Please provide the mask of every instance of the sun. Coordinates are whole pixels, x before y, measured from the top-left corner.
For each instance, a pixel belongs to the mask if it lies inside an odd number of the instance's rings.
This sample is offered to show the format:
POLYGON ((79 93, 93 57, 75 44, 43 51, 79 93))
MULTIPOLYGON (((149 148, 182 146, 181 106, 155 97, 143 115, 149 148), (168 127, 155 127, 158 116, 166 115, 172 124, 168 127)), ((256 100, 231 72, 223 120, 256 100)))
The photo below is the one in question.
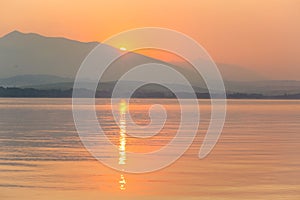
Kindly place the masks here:
POLYGON ((122 51, 126 51, 127 49, 124 47, 120 47, 121 52, 122 51))

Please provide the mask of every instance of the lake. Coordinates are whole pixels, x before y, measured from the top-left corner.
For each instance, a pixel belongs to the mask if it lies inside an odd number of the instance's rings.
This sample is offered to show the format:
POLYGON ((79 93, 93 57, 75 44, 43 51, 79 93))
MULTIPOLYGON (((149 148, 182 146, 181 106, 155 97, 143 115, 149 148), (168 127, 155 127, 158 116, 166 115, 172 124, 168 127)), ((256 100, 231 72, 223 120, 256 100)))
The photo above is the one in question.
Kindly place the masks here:
MULTIPOLYGON (((168 167, 155 172, 140 174, 129 174, 113 170, 94 159, 84 147, 81 142, 75 128, 72 113, 71 99, 23 99, 1 98, 0 106, 0 199, 10 200, 15 199, 45 200, 60 199, 68 200, 91 199, 195 199, 203 200, 210 199, 222 200, 227 199, 300 199, 300 100, 228 100, 228 107, 226 121, 221 137, 212 152, 205 158, 200 160, 197 155, 208 126, 210 114, 210 100, 199 100, 201 112, 201 119, 198 134, 191 146, 180 159, 168 167)), ((149 123, 148 109, 153 104, 163 104, 169 114, 165 126, 158 135, 148 139, 139 139, 129 136, 125 130, 121 130, 113 120, 108 107, 109 99, 97 99, 97 112, 99 121, 112 143, 116 145, 121 144, 122 151, 145 152, 157 150, 166 145, 176 132, 180 118, 180 110, 175 99, 133 99, 128 108, 137 124, 144 125, 149 123)), ((122 163, 126 158, 112 158, 121 159, 122 163)))

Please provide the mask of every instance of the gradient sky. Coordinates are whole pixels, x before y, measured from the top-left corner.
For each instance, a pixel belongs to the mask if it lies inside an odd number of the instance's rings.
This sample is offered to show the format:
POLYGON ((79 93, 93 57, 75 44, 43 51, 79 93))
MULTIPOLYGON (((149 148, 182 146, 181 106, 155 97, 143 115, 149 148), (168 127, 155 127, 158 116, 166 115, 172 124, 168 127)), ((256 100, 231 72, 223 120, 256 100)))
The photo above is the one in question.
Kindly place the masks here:
POLYGON ((300 0, 249 0, 245 1, 221 0, 212 1, 190 0, 175 0, 171 1, 155 0, 148 1, 134 0, 82 1, 40 0, 0 0, 0 37, 14 30, 18 30, 22 32, 33 32, 48 36, 58 36, 83 41, 101 41, 114 34, 129 29, 147 26, 156 26, 170 28, 188 34, 199 42, 208 51, 215 61, 230 64, 238 65, 252 69, 275 79, 300 79, 300 0))

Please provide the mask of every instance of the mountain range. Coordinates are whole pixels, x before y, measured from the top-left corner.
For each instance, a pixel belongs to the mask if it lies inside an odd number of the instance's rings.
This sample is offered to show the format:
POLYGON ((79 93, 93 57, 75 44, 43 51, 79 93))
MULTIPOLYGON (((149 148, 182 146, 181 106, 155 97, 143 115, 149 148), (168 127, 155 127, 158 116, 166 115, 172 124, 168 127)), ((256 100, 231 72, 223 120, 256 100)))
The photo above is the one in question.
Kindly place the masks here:
MULTIPOLYGON (((74 79, 79 68, 82 62, 89 52, 99 44, 98 42, 90 42, 86 43, 58 37, 47 37, 32 33, 22 33, 18 31, 14 31, 0 38, 0 86, 9 87, 13 87, 45 89, 68 89, 72 88, 74 79)), ((257 93, 267 95, 293 94, 300 93, 300 81, 286 80, 271 80, 267 77, 249 69, 233 65, 216 63, 223 77, 226 89, 228 93, 257 93)), ((124 73, 130 69, 138 65, 148 63, 158 63, 170 66, 186 76, 197 92, 207 92, 205 84, 200 75, 196 74, 192 67, 187 63, 175 63, 166 62, 133 52, 129 52, 114 62, 106 72, 104 78, 100 81, 106 84, 107 88, 112 88, 118 78, 124 73)), ((124 88, 126 88, 126 84, 131 84, 129 80, 123 82, 124 88)), ((160 74, 163 78, 168 79, 168 74, 160 74)), ((150 90, 160 90, 153 86, 150 90)), ((183 91, 185 90, 185 86, 181 86, 183 91)), ((173 80, 168 80, 170 85, 173 80)), ((91 80, 86 80, 87 84, 91 80)))

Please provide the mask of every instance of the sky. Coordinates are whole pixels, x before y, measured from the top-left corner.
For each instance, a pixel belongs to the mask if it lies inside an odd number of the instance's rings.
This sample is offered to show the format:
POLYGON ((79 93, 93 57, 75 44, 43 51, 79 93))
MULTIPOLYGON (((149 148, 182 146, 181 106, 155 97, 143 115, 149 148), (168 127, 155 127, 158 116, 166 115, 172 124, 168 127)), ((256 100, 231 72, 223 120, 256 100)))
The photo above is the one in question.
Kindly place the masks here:
POLYGON ((0 0, 0 37, 14 30, 18 30, 22 32, 32 32, 47 36, 59 36, 81 41, 102 41, 110 36, 129 29, 151 26, 169 28, 179 31, 192 37, 204 47, 216 62, 237 65, 252 69, 275 79, 291 79, 300 80, 300 0, 246 0, 242 1, 236 0, 171 0, 153 0, 149 1, 133 0, 111 0, 107 1, 91 0, 69 0, 64 1, 58 0, 0 0))

